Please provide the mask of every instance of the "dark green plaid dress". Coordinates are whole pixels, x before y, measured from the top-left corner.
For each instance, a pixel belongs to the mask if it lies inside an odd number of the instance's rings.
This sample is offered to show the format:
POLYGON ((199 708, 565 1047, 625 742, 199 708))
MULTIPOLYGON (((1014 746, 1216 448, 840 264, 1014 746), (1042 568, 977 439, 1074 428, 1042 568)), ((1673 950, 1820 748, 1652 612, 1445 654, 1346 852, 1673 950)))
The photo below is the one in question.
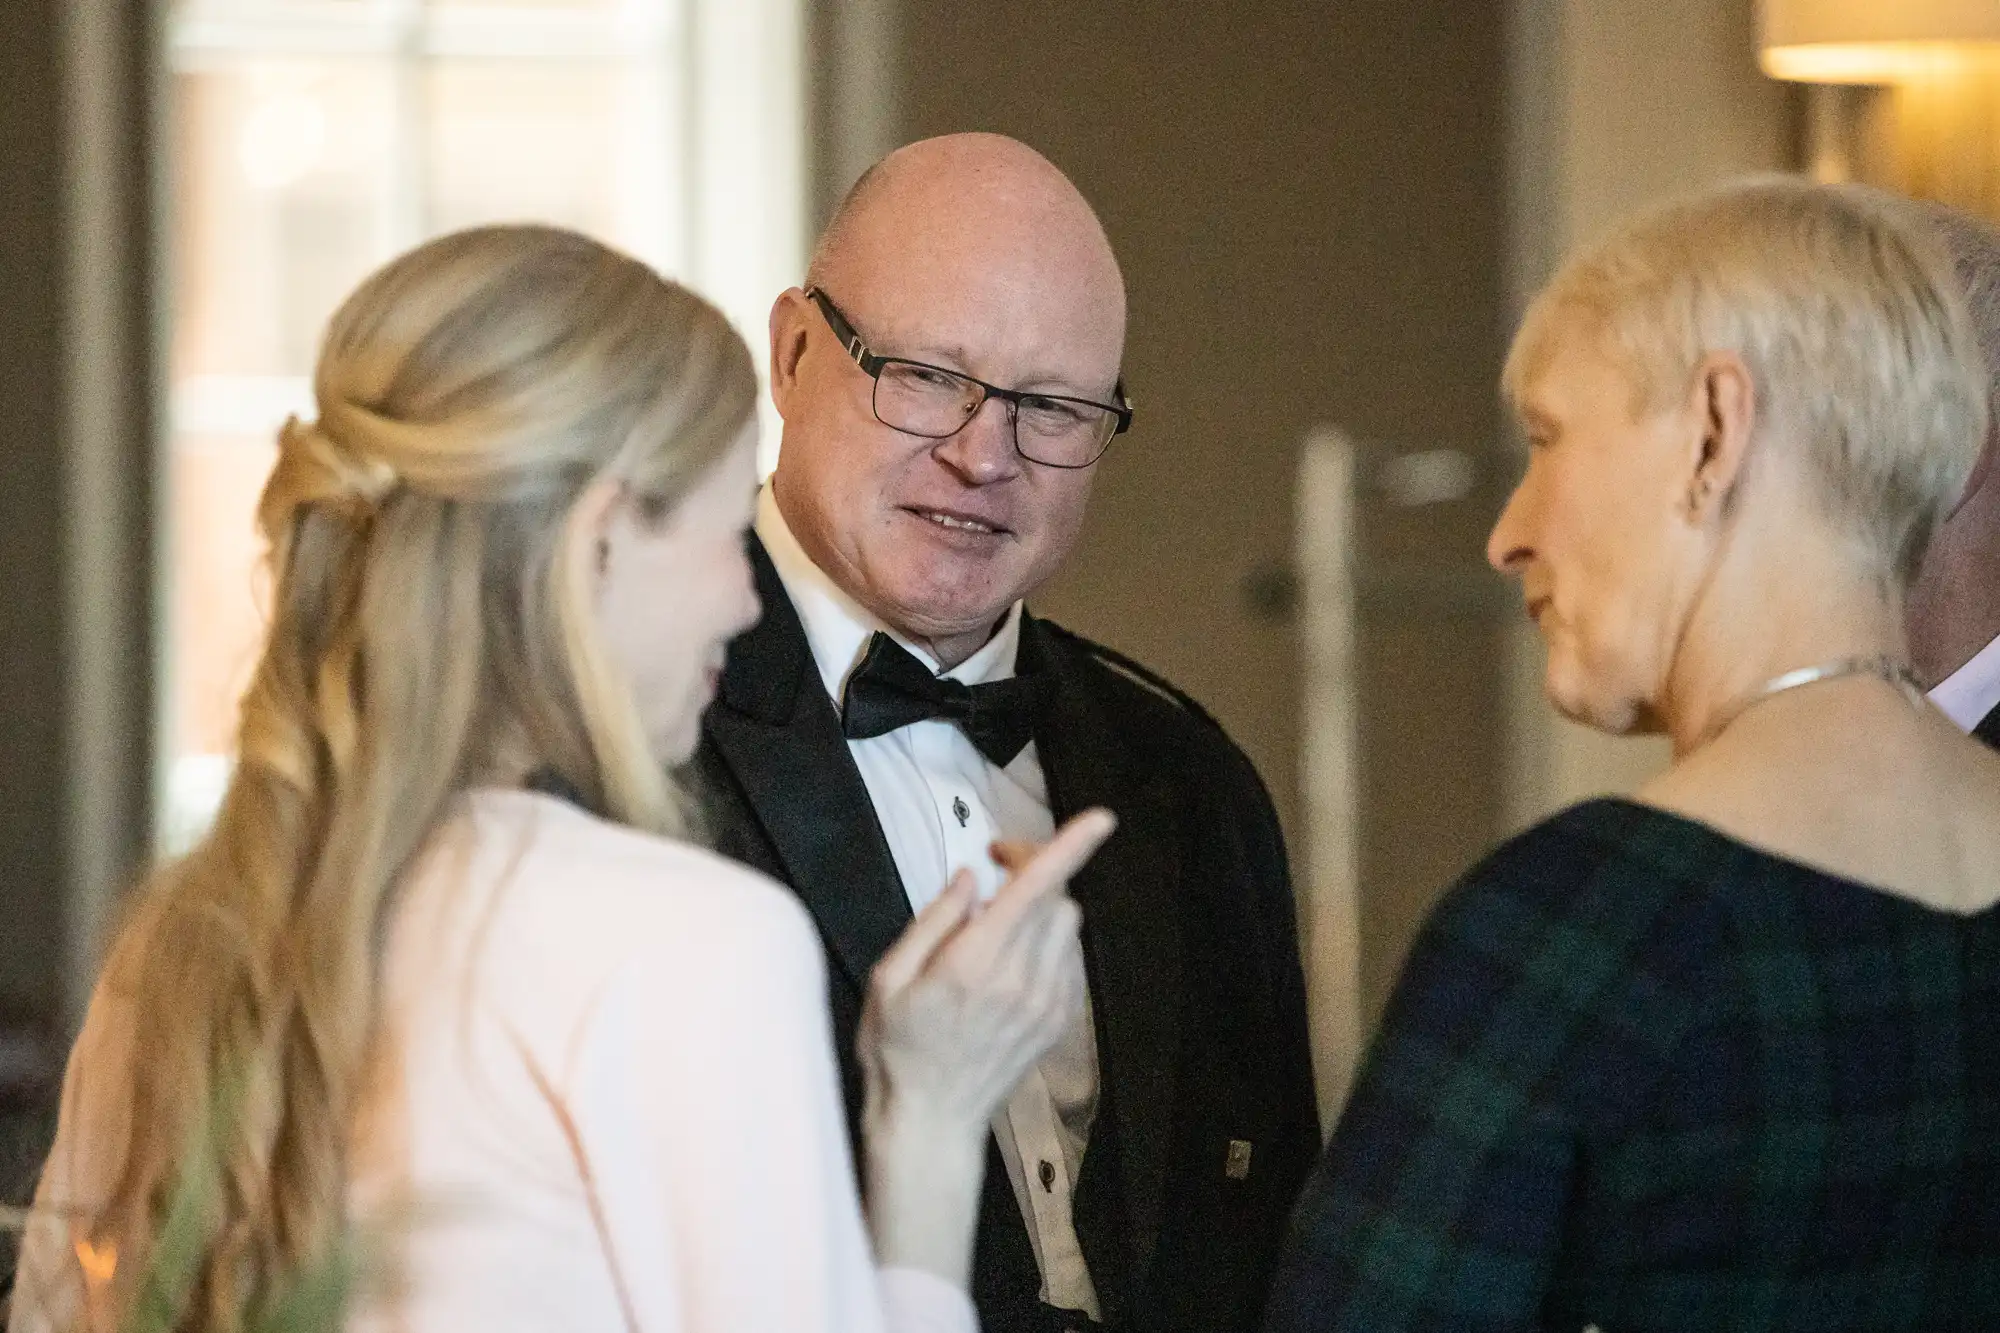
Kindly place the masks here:
POLYGON ((1510 842, 1451 891, 1418 940, 1334 1139, 1304 1197, 1271 1303, 1269 1333, 1414 1329, 1720 1333, 1725 1330, 2000 1330, 2000 909, 1961 919, 1750 848, 1699 824, 1634 803, 1606 800, 1580 805, 1510 842))

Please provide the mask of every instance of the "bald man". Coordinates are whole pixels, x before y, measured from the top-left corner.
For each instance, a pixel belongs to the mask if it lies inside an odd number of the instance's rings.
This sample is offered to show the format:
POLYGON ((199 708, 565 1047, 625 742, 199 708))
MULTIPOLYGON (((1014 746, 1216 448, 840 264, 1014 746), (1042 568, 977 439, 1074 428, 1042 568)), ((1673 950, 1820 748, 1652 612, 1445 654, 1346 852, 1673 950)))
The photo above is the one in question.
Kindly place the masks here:
MULTIPOLYGON (((1959 505, 1935 534, 1907 600, 1907 621, 1913 667, 1931 689, 1931 699, 1965 730, 2000 750, 2000 466, 2000 418, 1996 418, 1984 451, 1959 505)), ((2000 411, 2000 232, 1963 214, 1933 205, 1916 205, 1949 250, 1965 294, 1988 370, 1996 411, 2000 411)))
POLYGON ((779 467, 760 500, 753 554, 765 619, 732 646, 701 754, 720 847, 791 885, 816 917, 826 948, 851 1126, 858 1123, 862 1084, 852 1051, 865 982, 878 957, 960 866, 997 880, 987 849, 995 839, 1046 839, 1055 823, 1092 804, 1114 809, 1121 828, 1071 888, 1082 908, 1087 1010, 995 1119, 972 1281, 985 1333, 1047 1333, 1102 1325, 1151 1333, 1225 1333, 1255 1327, 1288 1211, 1319 1147, 1291 893, 1277 821, 1251 765, 1210 718, 1150 672, 1025 610, 1022 601, 1057 571, 1077 539, 1098 461, 1132 419, 1120 378, 1126 325, 1123 279, 1099 221, 1070 181, 1030 148, 996 135, 961 135, 909 145, 872 168, 846 199, 816 250, 804 286, 779 295, 770 318, 772 392, 784 423, 779 467))

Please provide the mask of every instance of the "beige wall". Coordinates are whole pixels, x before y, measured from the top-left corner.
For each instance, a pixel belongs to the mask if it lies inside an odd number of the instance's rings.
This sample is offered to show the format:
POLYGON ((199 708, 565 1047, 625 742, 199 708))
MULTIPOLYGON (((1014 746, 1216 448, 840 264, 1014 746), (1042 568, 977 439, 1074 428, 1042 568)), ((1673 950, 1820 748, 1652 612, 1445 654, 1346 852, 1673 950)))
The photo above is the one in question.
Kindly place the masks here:
POLYGON ((1832 140, 1814 146, 1834 149, 1836 159, 1823 174, 1831 179, 1857 179, 2000 221, 2000 52, 1968 51, 1952 62, 1900 84, 1881 88, 1828 87, 1809 90, 1832 123, 1826 126, 1832 140))
MULTIPOLYGON (((1512 299, 1517 312, 1569 247, 1592 237, 1644 204, 1744 173, 1787 168, 1796 160, 1796 106, 1791 91, 1757 71, 1752 0, 1515 0, 1512 38, 1512 299)), ((1507 821, 1516 828, 1583 797, 1631 790, 1663 766, 1667 752, 1660 741, 1613 738, 1555 719, 1540 695, 1542 653, 1533 630, 1522 621, 1510 632, 1510 718, 1507 821)))

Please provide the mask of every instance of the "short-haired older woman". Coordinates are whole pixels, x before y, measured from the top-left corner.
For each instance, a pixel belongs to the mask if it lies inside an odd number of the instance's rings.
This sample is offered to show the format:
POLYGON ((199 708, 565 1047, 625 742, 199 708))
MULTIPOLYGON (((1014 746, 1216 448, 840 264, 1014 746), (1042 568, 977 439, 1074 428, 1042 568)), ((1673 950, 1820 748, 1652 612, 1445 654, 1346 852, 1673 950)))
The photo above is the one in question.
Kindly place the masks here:
POLYGON ((1505 380, 1532 446, 1526 474, 1491 534, 1490 560, 1517 578, 1549 652, 1545 689, 1562 714, 1608 731, 1666 733, 1675 762, 1633 800, 1589 801, 1513 839, 1448 893, 1415 947, 1325 1160, 1306 1194, 1270 1313, 1272 1333, 1330 1330, 1839 1330, 2000 1328, 2000 847, 2000 761, 1923 702, 1905 660, 1901 596, 1930 531, 1964 486, 1984 437, 1987 398, 1972 333, 1933 238, 1858 194, 1775 180, 1739 185, 1649 214, 1567 265, 1527 314, 1505 380))
POLYGON ((977 1322, 965 1289, 988 1120, 1082 1004, 1063 964, 1078 919, 1055 885, 1109 830, 1102 812, 1078 818, 1020 873, 974 918, 970 876, 958 877, 877 968, 866 1031, 871 1252, 850 1174, 817 938, 795 897, 696 845, 668 770, 691 754, 727 641, 759 614, 743 544, 755 493, 755 377, 747 348, 709 304, 581 235, 543 227, 492 227, 430 241, 369 277, 334 316, 316 367, 317 422, 288 424, 259 511, 274 576, 270 631, 242 709, 239 762, 213 831, 145 885, 99 986, 66 1076, 59 1136, 40 1185, 10 1328, 232 1330, 274 1314, 371 1222, 398 1280, 355 1312, 355 1327, 438 1333, 562 1330, 566 1333, 967 1333, 977 1322))

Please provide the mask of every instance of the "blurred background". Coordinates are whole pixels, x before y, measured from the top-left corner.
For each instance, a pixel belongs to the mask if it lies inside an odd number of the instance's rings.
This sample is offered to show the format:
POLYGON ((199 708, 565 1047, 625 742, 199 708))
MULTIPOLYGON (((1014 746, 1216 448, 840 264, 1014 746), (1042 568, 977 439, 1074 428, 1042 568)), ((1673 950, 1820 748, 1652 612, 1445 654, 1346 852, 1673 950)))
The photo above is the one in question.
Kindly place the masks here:
POLYGON ((308 414, 315 338, 335 303, 370 268, 428 235, 479 221, 547 219, 604 237, 713 296, 760 352, 771 297, 800 278, 813 231, 862 168, 902 141, 965 128, 1017 134, 1069 172, 1100 211, 1126 270, 1133 308, 1126 374, 1139 422, 1106 459, 1083 546, 1038 608, 1157 667, 1207 705, 1244 744, 1274 792, 1293 850, 1325 1097, 1331 1108, 1417 923, 1438 892, 1496 841, 1563 803, 1641 782, 1664 758, 1656 743, 1600 739, 1554 721, 1539 699, 1539 649, 1508 588, 1483 568, 1483 536, 1518 467, 1494 386, 1512 320, 1567 247, 1648 200, 1749 171, 1856 178, 2000 215, 2000 0, 1239 0, 181 0, 8 0, 0 9, 0 910, 0 1186, 17 1194, 33 1174, 53 1083, 121 895, 139 866, 198 835, 226 780, 235 706, 261 627, 253 505, 286 413, 308 414))

